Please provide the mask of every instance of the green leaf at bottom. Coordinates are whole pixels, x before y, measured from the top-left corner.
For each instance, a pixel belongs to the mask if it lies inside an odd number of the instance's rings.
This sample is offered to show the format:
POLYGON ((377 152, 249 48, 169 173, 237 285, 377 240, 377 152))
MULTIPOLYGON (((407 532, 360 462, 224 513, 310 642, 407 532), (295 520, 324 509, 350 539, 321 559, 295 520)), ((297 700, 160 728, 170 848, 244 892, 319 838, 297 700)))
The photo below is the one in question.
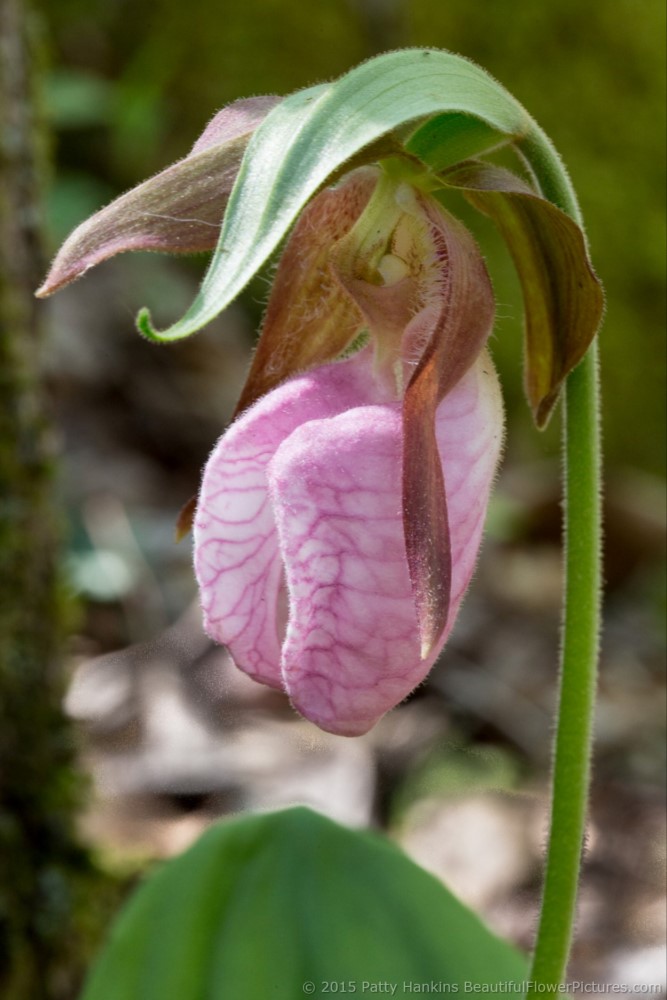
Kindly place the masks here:
POLYGON ((167 863, 139 889, 118 920, 84 991, 84 1000, 295 1000, 304 994, 319 997, 342 989, 326 989, 324 983, 354 984, 359 997, 375 995, 369 984, 397 984, 393 996, 403 997, 422 992, 413 984, 442 983, 450 988, 444 992, 471 993, 471 984, 483 986, 484 996, 513 995, 507 984, 525 979, 525 959, 489 931, 435 879, 414 864, 394 846, 375 835, 350 831, 302 807, 277 813, 243 818, 213 826, 185 854, 167 863))

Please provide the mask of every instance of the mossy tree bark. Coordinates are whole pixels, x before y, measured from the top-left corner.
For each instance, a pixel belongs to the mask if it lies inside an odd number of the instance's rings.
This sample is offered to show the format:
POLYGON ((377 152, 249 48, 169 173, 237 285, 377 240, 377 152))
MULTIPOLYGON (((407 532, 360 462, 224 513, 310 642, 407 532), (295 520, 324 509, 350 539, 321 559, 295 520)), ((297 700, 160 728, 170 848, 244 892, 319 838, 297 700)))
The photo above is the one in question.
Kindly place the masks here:
POLYGON ((39 333, 34 293, 43 271, 39 204, 45 145, 36 113, 35 86, 40 63, 33 10, 27 0, 0 0, 0 421, 0 995, 11 1000, 61 1000, 72 996, 80 970, 82 888, 92 874, 85 852, 77 844, 73 829, 80 782, 74 771, 72 734, 61 712, 62 676, 60 659, 64 605, 58 571, 58 515, 54 512, 52 459, 39 376, 39 333))

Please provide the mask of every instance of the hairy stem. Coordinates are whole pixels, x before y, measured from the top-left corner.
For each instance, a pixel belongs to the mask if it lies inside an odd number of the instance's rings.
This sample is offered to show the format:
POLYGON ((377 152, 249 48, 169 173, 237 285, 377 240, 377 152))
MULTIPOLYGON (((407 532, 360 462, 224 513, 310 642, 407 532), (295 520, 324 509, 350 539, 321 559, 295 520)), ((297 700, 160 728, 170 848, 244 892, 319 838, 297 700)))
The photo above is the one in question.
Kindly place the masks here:
MULTIPOLYGON (((527 991, 528 997, 538 994, 541 986, 560 984, 565 978, 573 934, 588 801, 600 625, 601 499, 599 404, 597 346, 594 342, 583 361, 568 377, 565 395, 563 444, 564 474, 565 584, 559 700, 553 769, 553 783, 549 839, 540 920, 527 991)), ((555 202, 581 225, 582 221, 575 195, 563 166, 548 139, 536 128, 521 150, 531 166, 546 197, 555 202)))

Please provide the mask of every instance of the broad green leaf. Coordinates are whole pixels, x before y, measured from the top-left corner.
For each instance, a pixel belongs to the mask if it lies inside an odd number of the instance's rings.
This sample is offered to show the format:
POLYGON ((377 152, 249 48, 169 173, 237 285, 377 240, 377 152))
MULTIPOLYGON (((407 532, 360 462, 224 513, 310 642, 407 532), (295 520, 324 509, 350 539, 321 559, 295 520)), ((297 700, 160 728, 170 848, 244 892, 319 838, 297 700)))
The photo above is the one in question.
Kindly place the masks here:
MULTIPOLYGON (((303 90, 287 98, 270 113, 249 144, 228 207, 218 245, 197 297, 183 319, 162 333, 153 330, 147 310, 141 312, 137 322, 142 333, 156 340, 174 340, 190 335, 217 315, 241 290, 275 250, 308 200, 344 166, 374 159, 386 152, 399 148, 395 131, 443 113, 457 114, 456 125, 462 126, 462 115, 479 119, 488 131, 497 133, 497 142, 527 135, 533 122, 520 104, 482 69, 458 55, 431 49, 415 49, 388 53, 362 64, 331 84, 303 90)), ((427 159, 432 148, 436 158, 441 156, 442 132, 439 127, 429 141, 428 132, 412 136, 419 153, 427 159)))
POLYGON ((404 856, 397 848, 376 835, 349 831, 306 809, 294 808, 283 812, 234 820, 211 828, 187 853, 169 862, 139 889, 117 922, 84 991, 83 1000, 292 1000, 305 994, 324 996, 323 982, 354 983, 358 995, 372 995, 364 984, 397 983, 396 995, 407 995, 402 984, 443 983, 463 994, 467 984, 485 985, 484 996, 508 995, 507 983, 526 979, 525 959, 485 928, 479 920, 432 877, 404 856))
POLYGON ((505 238, 516 267, 522 287, 525 310, 526 344, 526 391, 537 427, 545 427, 565 378, 584 356, 599 327, 604 309, 604 297, 601 285, 590 263, 582 231, 571 218, 508 170, 481 162, 471 162, 454 168, 442 175, 447 185, 462 190, 470 202, 494 221, 505 238))

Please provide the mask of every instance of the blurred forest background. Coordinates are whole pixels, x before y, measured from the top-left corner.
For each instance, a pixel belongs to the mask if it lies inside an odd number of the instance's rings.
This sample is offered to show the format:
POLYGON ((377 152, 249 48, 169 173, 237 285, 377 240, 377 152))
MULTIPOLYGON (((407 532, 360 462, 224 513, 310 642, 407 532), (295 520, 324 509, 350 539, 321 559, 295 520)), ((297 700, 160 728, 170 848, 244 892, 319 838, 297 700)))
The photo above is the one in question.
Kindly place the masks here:
MULTIPOLYGON (((507 448, 478 574, 449 647, 427 685, 362 742, 319 737, 276 695, 244 681, 200 633, 188 542, 174 545, 173 527, 179 508, 195 492, 202 463, 233 410, 267 293, 269 271, 237 303, 194 339, 166 348, 146 343, 133 330, 136 309, 148 304, 158 325, 169 323, 189 304, 206 264, 205 257, 120 256, 37 309, 42 335, 32 361, 30 399, 46 399, 36 435, 44 445, 39 524, 61 523, 62 568, 40 620, 59 618, 59 670, 43 689, 51 707, 38 716, 33 699, 43 662, 27 673, 0 667, 0 683, 14 693, 3 722, 3 767, 20 777, 5 778, 0 829, 9 862, 0 889, 0 974, 12 1000, 69 1000, 121 897, 151 861, 182 849, 215 815, 305 800, 347 823, 381 825, 498 929, 528 949, 538 900, 560 599, 558 417, 544 435, 534 432, 521 388, 521 297, 511 263, 490 223, 463 210, 482 245, 497 292, 498 318, 493 344, 507 406, 507 448), (70 724, 56 715, 61 686, 70 724), (51 742, 35 735, 40 726, 56 733, 51 742)), ((606 464, 606 618, 592 820, 573 973, 599 981, 664 982, 664 867, 665 45, 664 0, 466 2, 462 0, 249 0, 241 2, 138 0, 3 0, 3 54, 10 59, 9 32, 29 30, 30 84, 38 124, 32 149, 42 196, 39 220, 49 255, 73 227, 116 195, 185 154, 216 110, 242 95, 285 93, 339 75, 363 59, 390 48, 421 44, 452 49, 481 63, 527 107, 554 140, 574 178, 588 228, 593 261, 607 291, 607 316, 601 338, 606 464)), ((14 400, 7 432, 26 410, 14 400)))

